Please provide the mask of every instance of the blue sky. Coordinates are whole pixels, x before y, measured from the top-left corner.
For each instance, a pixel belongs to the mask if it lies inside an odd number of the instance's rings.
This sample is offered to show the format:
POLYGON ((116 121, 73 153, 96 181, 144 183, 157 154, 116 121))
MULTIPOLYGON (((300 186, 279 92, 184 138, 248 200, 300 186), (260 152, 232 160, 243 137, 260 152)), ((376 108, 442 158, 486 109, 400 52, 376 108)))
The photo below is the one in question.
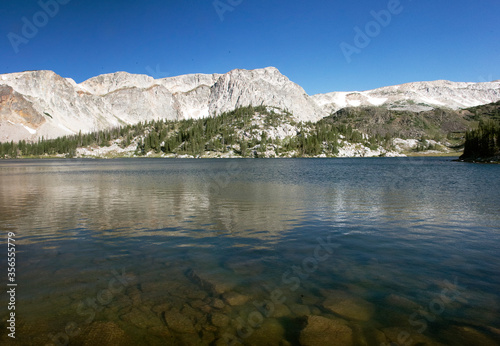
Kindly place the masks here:
POLYGON ((339 91, 365 90, 383 86, 415 81, 443 79, 474 82, 500 79, 500 0, 472 1, 412 0, 386 0, 316 1, 218 0, 219 14, 212 0, 169 1, 165 0, 121 1, 67 0, 40 0, 51 5, 45 11, 37 0, 2 1, 0 8, 0 74, 28 70, 48 69, 79 82, 100 74, 121 71, 151 75, 156 78, 192 73, 224 73, 236 68, 250 69, 274 66, 311 94, 339 91), (376 22, 372 12, 381 13, 382 20, 376 22))

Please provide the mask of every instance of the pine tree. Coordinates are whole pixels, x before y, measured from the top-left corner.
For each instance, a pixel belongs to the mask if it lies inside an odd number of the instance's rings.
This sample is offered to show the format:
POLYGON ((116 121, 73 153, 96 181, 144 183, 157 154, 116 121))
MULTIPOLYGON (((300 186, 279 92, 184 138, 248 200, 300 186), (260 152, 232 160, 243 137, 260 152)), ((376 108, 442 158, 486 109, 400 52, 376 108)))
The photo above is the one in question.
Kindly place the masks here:
POLYGON ((247 154, 248 146, 247 142, 243 140, 240 144, 240 146, 241 156, 245 157, 247 154))

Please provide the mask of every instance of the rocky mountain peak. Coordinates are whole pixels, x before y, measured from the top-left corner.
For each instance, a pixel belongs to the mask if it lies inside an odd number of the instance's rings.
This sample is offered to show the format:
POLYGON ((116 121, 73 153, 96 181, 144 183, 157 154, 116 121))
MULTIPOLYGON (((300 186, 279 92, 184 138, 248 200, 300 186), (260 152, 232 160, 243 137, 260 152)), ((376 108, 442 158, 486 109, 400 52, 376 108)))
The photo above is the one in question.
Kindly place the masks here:
POLYGON ((135 74, 131 74, 127 72, 114 72, 116 73, 104 74, 91 78, 79 84, 81 88, 95 95, 104 95, 120 89, 129 88, 146 88, 151 87, 154 83, 154 78, 146 75, 135 74))
POLYGON ((255 105, 259 105, 263 104, 278 107, 289 111, 299 120, 319 120, 318 116, 321 112, 315 103, 311 101, 303 88, 289 80, 286 76, 282 75, 279 70, 273 67, 269 67, 264 69, 248 70, 233 70, 226 74, 220 76, 216 83, 212 86, 211 99, 209 106, 211 114, 226 112, 240 106, 255 105))
POLYGON ((63 78, 52 71, 29 71, 0 75, 0 86, 3 86, 0 107, 0 141, 19 139, 35 140, 42 136, 48 138, 91 131, 160 118, 170 120, 205 117, 231 111, 238 107, 252 105, 265 105, 287 110, 299 121, 316 121, 342 108, 364 106, 379 106, 391 109, 402 109, 420 111, 441 107, 457 109, 500 101, 500 82, 474 83, 458 83, 447 81, 419 82, 391 86, 360 92, 337 92, 309 96, 303 88, 290 80, 274 67, 251 70, 235 69, 224 74, 193 74, 157 79, 144 75, 119 72, 96 76, 78 84, 69 78, 63 78))
POLYGON ((358 92, 336 92, 325 94, 321 94, 312 96, 313 100, 321 107, 324 113, 331 113, 346 107, 375 106, 383 106, 389 109, 397 110, 422 111, 430 110, 438 107, 442 108, 457 109, 471 107, 486 104, 500 100, 500 83, 493 82, 479 83, 454 82, 445 80, 439 80, 435 81, 413 82, 399 85, 388 86, 366 91, 358 92))
POLYGON ((218 80, 221 75, 219 74, 190 74, 173 77, 169 77, 157 80, 155 82, 167 88, 170 92, 175 93, 185 93, 193 90, 201 86, 211 87, 218 80))

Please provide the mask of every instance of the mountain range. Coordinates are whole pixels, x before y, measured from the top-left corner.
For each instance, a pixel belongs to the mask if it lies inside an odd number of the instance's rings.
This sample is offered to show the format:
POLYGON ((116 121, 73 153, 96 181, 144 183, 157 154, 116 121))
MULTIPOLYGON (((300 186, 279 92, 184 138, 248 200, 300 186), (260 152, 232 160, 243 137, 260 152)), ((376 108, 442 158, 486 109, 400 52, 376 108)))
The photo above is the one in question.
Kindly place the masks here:
POLYGON ((428 111, 436 108, 457 109, 492 103, 500 100, 500 81, 480 83, 469 83, 444 81, 416 82, 359 92, 335 92, 310 96, 297 84, 291 81, 274 67, 251 70, 236 69, 224 74, 193 74, 157 79, 148 76, 119 72, 97 76, 78 84, 70 78, 64 78, 51 71, 29 71, 0 75, 0 142, 21 140, 34 141, 41 137, 48 138, 93 131, 146 121, 161 119, 171 120, 194 119, 220 114, 247 105, 264 105, 281 108, 291 113, 296 120, 316 122, 344 108, 375 106, 391 110, 402 110, 416 112, 428 111))

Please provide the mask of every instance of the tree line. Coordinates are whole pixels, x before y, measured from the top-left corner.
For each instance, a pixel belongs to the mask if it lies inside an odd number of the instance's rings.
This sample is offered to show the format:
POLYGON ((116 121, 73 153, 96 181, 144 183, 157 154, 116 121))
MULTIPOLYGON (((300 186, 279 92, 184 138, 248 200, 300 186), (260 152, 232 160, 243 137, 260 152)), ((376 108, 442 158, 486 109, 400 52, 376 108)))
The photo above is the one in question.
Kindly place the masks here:
POLYGON ((28 142, 24 140, 16 142, 12 141, 8 142, 0 143, 0 158, 35 157, 50 155, 64 155, 67 157, 75 157, 77 147, 100 146, 109 146, 111 141, 119 138, 123 139, 122 144, 124 147, 130 145, 131 140, 142 132, 143 124, 139 124, 133 126, 131 125, 104 130, 96 131, 90 133, 84 134, 80 132, 76 135, 63 136, 53 139, 44 139, 43 137, 34 142, 28 142))
POLYGON ((500 122, 489 120, 490 121, 481 122, 477 129, 466 131, 466 138, 464 146, 464 152, 460 159, 483 159, 496 158, 497 161, 500 160, 500 122))
POLYGON ((42 138, 35 142, 31 143, 25 141, 0 143, 0 158, 35 157, 60 155, 75 157, 77 148, 93 146, 109 146, 111 142, 119 139, 119 144, 123 149, 135 142, 135 154, 139 156, 151 152, 158 153, 199 156, 208 151, 223 152, 231 151, 244 157, 260 157, 270 150, 277 156, 285 152, 294 152, 296 156, 314 156, 324 153, 335 156, 338 152, 339 140, 343 139, 349 142, 362 143, 373 149, 381 145, 388 145, 390 138, 378 135, 366 138, 350 125, 332 123, 327 121, 300 123, 296 122, 288 111, 275 112, 273 108, 261 105, 244 107, 231 111, 205 118, 175 121, 171 120, 155 120, 84 134, 80 132, 76 135, 65 136, 54 139, 46 139, 42 138), (298 128, 298 134, 284 139, 276 139, 268 136, 266 130, 272 127, 277 127, 285 122, 298 128), (256 113, 260 114, 262 121, 258 123, 255 118, 256 113))

